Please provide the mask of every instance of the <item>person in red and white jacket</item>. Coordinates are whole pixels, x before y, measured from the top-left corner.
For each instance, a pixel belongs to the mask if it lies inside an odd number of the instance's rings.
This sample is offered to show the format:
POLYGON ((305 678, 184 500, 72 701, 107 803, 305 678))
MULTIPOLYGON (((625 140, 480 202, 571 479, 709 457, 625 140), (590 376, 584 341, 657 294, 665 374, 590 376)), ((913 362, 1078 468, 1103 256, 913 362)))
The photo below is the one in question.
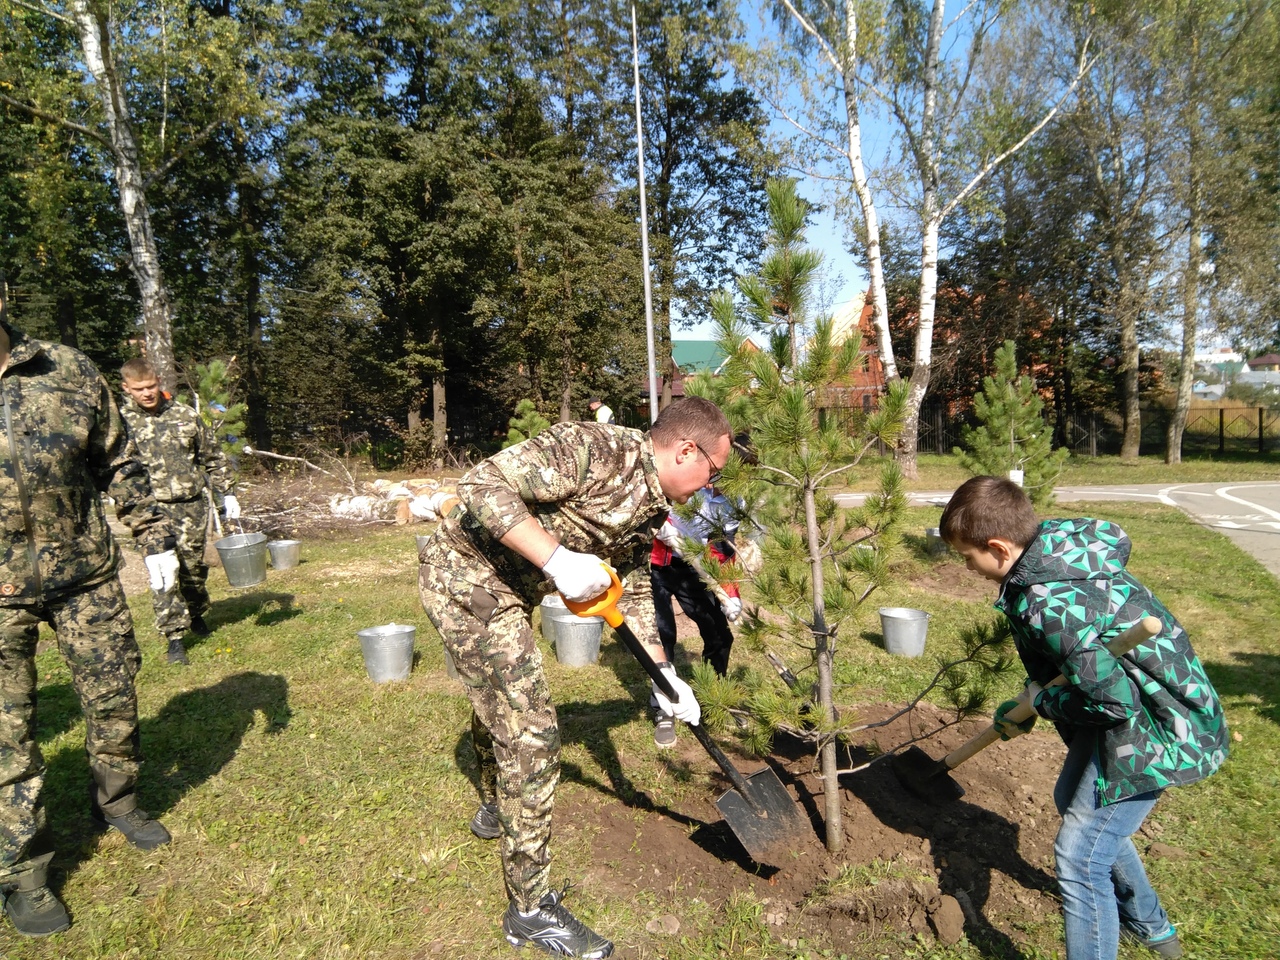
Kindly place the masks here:
MULTIPOLYGON (((735 556, 733 539, 739 525, 739 509, 714 486, 708 485, 688 500, 694 514, 688 520, 673 512, 658 532, 651 554, 650 581, 654 600, 656 629, 669 661, 673 661, 677 635, 673 599, 697 626, 703 641, 702 658, 721 676, 726 675, 733 638, 729 624, 741 615, 742 603, 738 586, 732 581, 711 585, 696 565, 685 559, 706 544, 712 557, 722 564, 732 563, 735 556)), ((674 719, 655 707, 655 744, 661 748, 671 747, 675 741, 674 719)))

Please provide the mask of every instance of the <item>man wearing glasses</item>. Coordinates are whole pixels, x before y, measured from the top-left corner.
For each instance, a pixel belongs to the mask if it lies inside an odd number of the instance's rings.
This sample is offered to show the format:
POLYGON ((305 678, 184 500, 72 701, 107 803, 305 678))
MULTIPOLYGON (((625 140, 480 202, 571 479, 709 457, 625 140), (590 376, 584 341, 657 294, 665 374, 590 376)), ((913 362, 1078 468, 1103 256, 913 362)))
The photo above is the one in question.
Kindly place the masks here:
POLYGON ((562 903, 564 892, 551 890, 548 846, 554 793, 559 774, 560 742, 556 717, 530 621, 532 609, 553 589, 572 600, 588 600, 605 592, 611 581, 604 563, 614 566, 627 588, 619 607, 654 661, 667 672, 678 702, 659 695, 660 706, 680 720, 696 725, 701 712, 689 686, 676 676, 657 635, 647 565, 654 537, 671 510, 715 479, 730 453, 730 426, 721 409, 706 399, 689 396, 668 406, 647 432, 600 423, 562 422, 485 460, 458 481, 458 500, 420 552, 420 597, 465 684, 473 707, 472 732, 480 767, 481 803, 470 826, 481 838, 498 839, 509 903, 501 923, 507 940, 518 947, 528 943, 560 956, 602 958, 612 954, 613 944, 574 917, 562 903))

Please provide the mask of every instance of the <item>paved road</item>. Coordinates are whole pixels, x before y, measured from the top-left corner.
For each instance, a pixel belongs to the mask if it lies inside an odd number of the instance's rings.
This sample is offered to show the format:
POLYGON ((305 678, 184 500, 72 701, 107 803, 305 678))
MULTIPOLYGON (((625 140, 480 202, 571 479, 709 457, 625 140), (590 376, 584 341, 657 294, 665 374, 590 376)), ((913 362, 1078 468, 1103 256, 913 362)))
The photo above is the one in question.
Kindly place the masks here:
MULTIPOLYGON (((1059 503, 1083 501, 1148 501, 1178 507, 1202 524, 1222 533, 1255 558, 1280 580, 1280 482, 1242 482, 1238 483, 1149 484, 1108 486, 1061 487, 1054 490, 1059 503)), ((945 505, 951 491, 910 493, 912 506, 945 505)), ((840 494, 834 499, 843 505, 852 506, 862 502, 863 494, 840 494)))

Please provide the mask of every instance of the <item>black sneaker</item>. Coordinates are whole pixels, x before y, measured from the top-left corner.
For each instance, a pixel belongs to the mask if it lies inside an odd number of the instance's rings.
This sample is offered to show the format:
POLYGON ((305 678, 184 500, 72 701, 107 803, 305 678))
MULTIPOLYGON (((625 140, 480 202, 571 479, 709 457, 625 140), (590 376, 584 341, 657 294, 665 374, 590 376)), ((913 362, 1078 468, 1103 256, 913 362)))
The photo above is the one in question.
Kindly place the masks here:
POLYGON ((197 615, 191 618, 190 632, 201 637, 206 637, 211 635, 212 631, 205 621, 202 616, 197 615))
POLYGON ((1122 939, 1135 943, 1140 944, 1166 960, 1177 960, 1185 955, 1175 930, 1168 936, 1159 940, 1150 940, 1142 937, 1127 928, 1122 928, 1122 939))
POLYGON ((19 934, 30 937, 44 937, 70 928, 71 921, 65 906, 46 886, 42 885, 31 889, 20 889, 8 894, 3 908, 19 934))
POLYGON ((157 820, 151 819, 141 810, 135 809, 118 816, 110 816, 95 808, 92 813, 95 820, 121 832, 129 843, 136 848, 149 851, 170 842, 171 836, 165 827, 157 820))
POLYGON ((185 665, 189 663, 181 636, 174 636, 169 639, 167 654, 167 661, 171 664, 185 665))
POLYGON ((502 835, 503 829, 497 813, 497 807, 492 804, 482 803, 477 810, 470 822, 470 831, 479 838, 487 840, 496 839, 502 835))
POLYGON ((536 911, 529 917, 518 911, 514 900, 510 903, 502 922, 503 930, 508 942, 517 947, 533 944, 549 954, 593 960, 609 957, 613 951, 613 943, 595 933, 574 917, 561 903, 565 891, 552 891, 543 896, 536 911))
POLYGON ((654 743, 660 749, 668 749, 674 746, 676 741, 675 719, 673 715, 660 712, 655 712, 654 743))

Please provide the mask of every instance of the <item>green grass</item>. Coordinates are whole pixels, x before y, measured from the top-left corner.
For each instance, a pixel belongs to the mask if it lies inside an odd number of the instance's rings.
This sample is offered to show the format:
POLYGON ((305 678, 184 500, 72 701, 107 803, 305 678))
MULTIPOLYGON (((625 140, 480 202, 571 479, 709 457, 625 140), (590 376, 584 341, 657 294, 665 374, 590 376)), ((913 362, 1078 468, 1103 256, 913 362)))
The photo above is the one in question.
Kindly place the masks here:
MULTIPOLYGON (((1070 457, 1056 486, 1195 483, 1206 482, 1274 481, 1280 474, 1280 452, 1272 451, 1265 454, 1186 457, 1181 464, 1167 465, 1160 456, 1144 456, 1132 461, 1121 461, 1117 456, 1070 457)), ((908 482, 908 489, 923 491, 952 490, 971 476, 954 456, 922 453, 918 457, 918 477, 908 482)), ((880 466, 892 458, 873 458, 864 461, 863 467, 856 471, 848 489, 855 491, 869 491, 877 486, 880 466)))
MULTIPOLYGON (((138 680, 145 754, 141 805, 162 817, 174 834, 174 844, 147 855, 90 829, 83 727, 67 670, 55 650, 40 653, 40 743, 49 765, 46 793, 57 850, 54 878, 75 918, 70 932, 42 941, 21 941, 0 923, 0 955, 11 958, 445 958, 511 956, 497 928, 505 902, 495 851, 466 830, 476 797, 468 738, 469 707, 458 685, 444 677, 442 652, 418 604, 412 527, 304 543, 301 567, 272 573, 262 589, 231 591, 220 571, 213 571, 215 635, 192 646, 186 670, 167 666, 146 599, 132 604, 146 661, 138 680), (392 620, 417 624, 419 661, 409 682, 375 686, 366 677, 355 631, 392 620)), ((1183 620, 1222 695, 1238 742, 1224 770, 1205 784, 1171 792, 1154 813, 1167 841, 1188 856, 1152 863, 1152 875, 1194 956, 1208 960, 1273 957, 1280 930, 1275 891, 1280 885, 1275 825, 1280 819, 1280 669, 1276 640, 1280 601, 1275 580, 1225 539, 1162 507, 1099 504, 1134 537, 1133 568, 1183 620)), ((562 791, 574 800, 613 804, 620 819, 657 815, 618 805, 614 795, 643 789, 656 804, 675 804, 710 791, 706 775, 668 762, 654 751, 643 707, 648 682, 618 644, 606 643, 600 668, 567 670, 544 648, 565 740, 562 791)), ((725 905, 698 903, 656 881, 620 899, 587 882, 574 892, 573 908, 639 958, 816 957, 853 949, 857 958, 913 956, 957 960, 994 956, 971 944, 935 950, 894 934, 868 946, 784 944, 762 919, 762 905, 748 893, 725 905), (682 918, 679 937, 656 938, 645 924, 670 912, 682 918)), ((905 584, 872 597, 863 619, 845 634, 841 655, 848 700, 904 700, 932 674, 930 661, 889 657, 879 646, 875 607, 900 604, 932 610, 928 654, 956 649, 958 632, 974 618, 994 615, 984 602, 943 602, 905 584)), ((588 837, 561 823, 555 837, 553 877, 582 881, 588 837)), ((1060 951, 1061 922, 1048 916, 1026 918, 1024 957, 1047 958, 1060 951)), ((913 535, 904 546, 901 573, 959 561, 930 558, 913 535)), ((912 511, 910 529, 936 523, 937 509, 912 511)), ((850 863, 846 881, 881 868, 850 863)), ((763 660, 735 652, 735 660, 768 669, 763 660)))

